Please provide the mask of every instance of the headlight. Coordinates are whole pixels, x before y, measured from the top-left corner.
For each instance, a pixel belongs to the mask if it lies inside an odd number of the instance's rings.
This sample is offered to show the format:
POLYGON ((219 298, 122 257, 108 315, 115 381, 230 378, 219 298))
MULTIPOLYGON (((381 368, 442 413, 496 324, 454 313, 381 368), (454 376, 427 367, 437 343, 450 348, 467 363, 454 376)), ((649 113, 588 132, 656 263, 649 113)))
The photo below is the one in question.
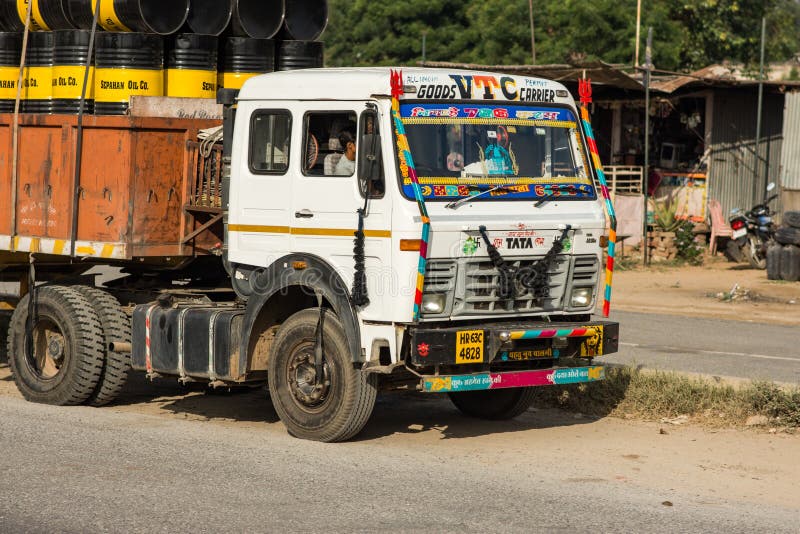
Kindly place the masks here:
POLYGON ((440 314, 444 312, 446 300, 446 294, 424 294, 422 298, 422 307, 423 313, 430 314, 440 314))
POLYGON ((592 300, 593 292, 592 288, 575 288, 572 292, 570 302, 570 307, 578 308, 590 306, 592 300))

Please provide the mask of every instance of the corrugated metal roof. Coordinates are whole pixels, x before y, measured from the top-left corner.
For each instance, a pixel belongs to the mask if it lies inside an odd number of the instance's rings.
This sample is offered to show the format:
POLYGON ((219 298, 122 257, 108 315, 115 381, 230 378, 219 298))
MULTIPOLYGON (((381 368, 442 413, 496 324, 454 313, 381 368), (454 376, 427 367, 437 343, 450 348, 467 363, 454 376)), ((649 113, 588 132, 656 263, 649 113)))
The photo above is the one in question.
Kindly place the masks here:
POLYGON ((795 190, 800 190, 800 92, 787 92, 785 96, 783 131, 784 140, 781 155, 781 162, 780 183, 783 188, 795 190))
POLYGON ((735 207, 748 209, 754 205, 754 176, 757 163, 757 202, 762 201, 766 183, 779 180, 783 131, 783 94, 764 94, 761 140, 756 160, 755 139, 757 103, 751 92, 727 91, 715 92, 713 106, 712 142, 709 170, 709 197, 720 200, 725 214, 735 207), (767 164, 767 180, 765 180, 765 160, 767 164))

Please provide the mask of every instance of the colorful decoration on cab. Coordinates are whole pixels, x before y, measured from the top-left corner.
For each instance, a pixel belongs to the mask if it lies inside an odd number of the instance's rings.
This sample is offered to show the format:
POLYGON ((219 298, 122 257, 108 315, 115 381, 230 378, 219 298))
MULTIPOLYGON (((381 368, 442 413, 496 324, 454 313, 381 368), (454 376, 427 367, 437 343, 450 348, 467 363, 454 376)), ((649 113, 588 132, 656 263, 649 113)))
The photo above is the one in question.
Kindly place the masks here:
POLYGON ((588 105, 592 100, 591 80, 587 79, 579 81, 579 93, 581 104, 581 119, 585 135, 596 173, 602 195, 604 199, 610 227, 607 255, 605 289, 604 290, 603 313, 604 317, 609 317, 612 286, 617 222, 613 206, 599 155, 591 124, 588 105))
POLYGON ((421 190, 403 123, 400 114, 399 98, 403 95, 403 78, 401 70, 391 70, 390 75, 392 102, 392 115, 397 143, 401 174, 404 180, 410 180, 413 194, 419 208, 422 225, 422 233, 419 253, 418 270, 413 312, 413 321, 419 321, 430 234, 430 221, 425 204, 425 200, 421 190))

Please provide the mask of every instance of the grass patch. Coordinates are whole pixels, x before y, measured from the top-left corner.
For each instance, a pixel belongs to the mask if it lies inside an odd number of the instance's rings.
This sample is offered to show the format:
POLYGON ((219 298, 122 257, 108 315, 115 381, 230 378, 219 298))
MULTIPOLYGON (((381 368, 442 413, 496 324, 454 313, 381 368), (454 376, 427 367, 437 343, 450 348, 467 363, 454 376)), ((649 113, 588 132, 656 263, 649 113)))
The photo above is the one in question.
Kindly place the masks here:
POLYGON ((656 371, 643 371, 630 367, 608 367, 606 371, 606 380, 601 382, 548 387, 539 389, 536 404, 541 407, 551 407, 598 416, 612 415, 617 417, 656 420, 684 415, 693 421, 714 426, 743 426, 749 417, 758 415, 767 417, 770 425, 792 429, 800 427, 800 387, 782 387, 770 382, 751 382, 736 386, 700 377, 687 376, 672 372, 656 371))

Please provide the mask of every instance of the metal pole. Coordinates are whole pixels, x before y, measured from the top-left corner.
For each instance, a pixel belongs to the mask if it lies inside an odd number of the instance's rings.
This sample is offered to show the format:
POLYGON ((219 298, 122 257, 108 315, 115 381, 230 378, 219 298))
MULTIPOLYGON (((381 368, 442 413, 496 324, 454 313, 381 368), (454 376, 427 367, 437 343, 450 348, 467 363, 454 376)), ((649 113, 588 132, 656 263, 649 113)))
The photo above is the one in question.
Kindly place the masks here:
POLYGON ((636 18, 635 41, 635 50, 634 67, 639 67, 639 58, 640 36, 641 10, 641 0, 637 0, 637 14, 636 18))
POLYGON ((643 262, 646 267, 649 263, 648 242, 648 223, 647 219, 648 199, 649 155, 649 125, 650 81, 650 72, 652 65, 651 61, 652 39, 652 27, 648 27, 645 55, 645 72, 644 76, 645 88, 645 121, 644 144, 644 170, 642 180, 642 187, 644 207, 643 212, 643 262))
POLYGON ((761 128, 761 120, 763 100, 764 57, 765 55, 765 39, 766 19, 762 16, 761 46, 760 49, 760 63, 758 91, 757 112, 756 132, 755 141, 755 154, 756 158, 754 163, 753 180, 753 204, 757 204, 762 200, 759 193, 760 146, 761 128))
POLYGON ((534 20, 533 11, 532 0, 529 0, 529 9, 530 23, 531 41, 532 63, 534 66, 536 63, 535 35, 534 26, 534 20))

